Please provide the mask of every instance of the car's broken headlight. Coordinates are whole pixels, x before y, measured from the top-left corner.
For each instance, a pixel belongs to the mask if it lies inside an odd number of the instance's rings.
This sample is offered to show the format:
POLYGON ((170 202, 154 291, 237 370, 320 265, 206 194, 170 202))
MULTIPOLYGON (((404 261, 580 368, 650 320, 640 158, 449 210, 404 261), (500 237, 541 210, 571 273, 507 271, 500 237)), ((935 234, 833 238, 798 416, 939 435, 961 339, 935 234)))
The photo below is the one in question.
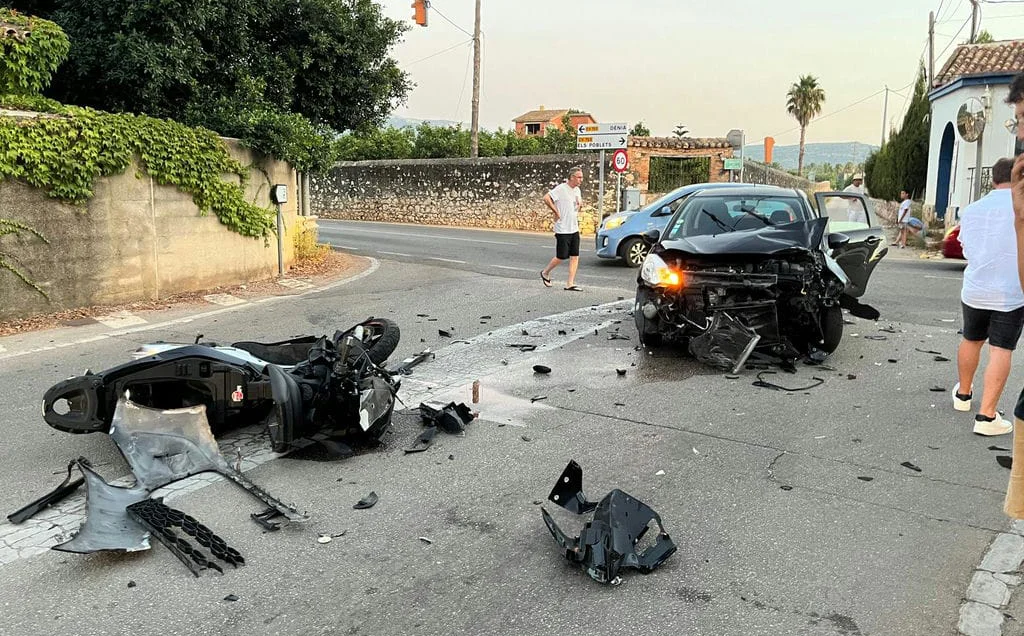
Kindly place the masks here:
POLYGON ((673 269, 662 259, 658 256, 652 253, 647 256, 641 268, 641 279, 653 286, 678 287, 682 284, 683 278, 681 273, 673 269))

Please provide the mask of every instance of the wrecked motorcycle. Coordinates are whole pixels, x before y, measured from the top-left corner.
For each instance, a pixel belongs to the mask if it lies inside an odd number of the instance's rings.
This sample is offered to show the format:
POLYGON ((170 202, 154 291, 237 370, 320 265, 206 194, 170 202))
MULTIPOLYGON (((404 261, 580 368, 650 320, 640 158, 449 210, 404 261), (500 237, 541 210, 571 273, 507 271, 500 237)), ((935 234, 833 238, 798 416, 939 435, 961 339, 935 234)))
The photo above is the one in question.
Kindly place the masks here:
MULTIPOLYGON (((699 361, 736 374, 755 349, 787 360, 806 355, 821 358, 837 349, 843 330, 843 307, 860 317, 877 320, 878 312, 856 300, 863 294, 869 275, 886 250, 880 229, 862 223, 828 235, 829 225, 841 225, 831 218, 817 215, 804 195, 798 191, 762 186, 731 190, 698 192, 669 221, 664 236, 655 230, 644 237, 653 247, 640 272, 633 316, 642 342, 652 345, 664 340, 683 343, 699 361)), ((819 197, 819 209, 828 210, 826 199, 819 197)), ((839 196, 835 193, 821 193, 817 196, 839 196)))
POLYGON ((352 434, 378 439, 390 423, 400 380, 382 366, 398 345, 401 332, 396 324, 384 318, 371 318, 333 336, 308 336, 272 343, 243 341, 227 346, 196 340, 195 344, 155 343, 141 346, 134 354, 135 360, 98 373, 90 372, 55 384, 44 395, 42 407, 45 421, 53 428, 70 433, 109 431, 118 400, 126 394, 138 406, 160 409, 179 409, 202 405, 215 434, 231 427, 265 421, 274 452, 286 452, 294 441, 319 433, 342 436, 352 434))

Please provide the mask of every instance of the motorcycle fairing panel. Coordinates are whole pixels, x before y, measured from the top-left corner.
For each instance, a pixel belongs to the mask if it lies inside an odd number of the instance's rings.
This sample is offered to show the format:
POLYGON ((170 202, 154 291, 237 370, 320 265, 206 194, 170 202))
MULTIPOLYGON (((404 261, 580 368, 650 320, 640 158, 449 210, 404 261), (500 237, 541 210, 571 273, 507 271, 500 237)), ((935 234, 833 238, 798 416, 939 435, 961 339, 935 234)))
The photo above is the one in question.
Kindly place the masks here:
POLYGON ((596 506, 587 500, 582 491, 582 469, 572 460, 554 487, 549 499, 568 510, 581 514, 590 510, 595 511, 592 520, 584 525, 577 537, 572 539, 561 530, 547 511, 541 508, 544 521, 555 540, 563 549, 564 555, 570 562, 579 563, 591 578, 602 584, 616 584, 619 580, 619 571, 624 567, 634 568, 644 574, 650 573, 676 552, 677 547, 664 529, 660 516, 650 507, 619 489, 612 490, 596 506), (659 530, 654 544, 637 554, 636 547, 646 534, 652 521, 656 522, 659 530))
POLYGON ((292 521, 307 521, 308 516, 271 496, 230 465, 222 456, 210 428, 204 405, 180 409, 153 409, 135 404, 123 396, 117 403, 109 435, 123 454, 141 487, 150 491, 202 472, 216 472, 236 483, 252 495, 292 521))
POLYGON ((85 479, 87 517, 72 539, 51 548, 58 551, 81 553, 112 550, 125 552, 148 550, 150 533, 129 516, 126 509, 130 506, 146 499, 150 491, 140 485, 129 488, 110 485, 84 461, 79 460, 77 464, 85 479))

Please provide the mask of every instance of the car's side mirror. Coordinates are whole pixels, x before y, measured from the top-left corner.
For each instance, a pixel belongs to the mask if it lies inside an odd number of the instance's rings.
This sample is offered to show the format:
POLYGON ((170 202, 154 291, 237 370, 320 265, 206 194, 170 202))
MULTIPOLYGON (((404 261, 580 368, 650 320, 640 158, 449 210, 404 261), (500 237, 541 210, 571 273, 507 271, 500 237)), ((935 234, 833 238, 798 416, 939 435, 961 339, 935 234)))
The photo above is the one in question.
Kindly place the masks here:
POLYGON ((836 249, 847 245, 850 241, 850 237, 841 233, 833 233, 828 236, 828 245, 830 249, 836 249))
POLYGON ((661 234, 658 229, 651 229, 642 234, 642 240, 649 245, 654 245, 660 240, 661 234))

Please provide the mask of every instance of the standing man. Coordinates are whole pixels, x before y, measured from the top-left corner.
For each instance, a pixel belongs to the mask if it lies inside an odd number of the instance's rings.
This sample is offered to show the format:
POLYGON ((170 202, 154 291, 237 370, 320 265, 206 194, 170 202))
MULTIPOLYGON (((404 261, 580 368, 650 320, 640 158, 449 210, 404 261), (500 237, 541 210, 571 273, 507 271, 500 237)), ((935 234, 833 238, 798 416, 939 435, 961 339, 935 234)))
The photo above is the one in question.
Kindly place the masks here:
POLYGON ((956 411, 971 411, 974 375, 979 365, 981 351, 986 339, 990 346, 989 361, 984 374, 984 392, 982 402, 975 419, 974 430, 975 434, 991 436, 1010 433, 1014 426, 996 410, 1010 371, 1012 355, 1024 327, 1024 296, 1016 265, 1017 246, 1013 228, 1014 221, 1010 182, 1013 163, 1012 159, 1001 159, 992 167, 993 191, 966 207, 961 214, 960 239, 968 265, 964 273, 961 297, 963 316, 963 337, 958 352, 959 383, 953 389, 953 404, 956 411))
MULTIPOLYGON (((1014 424, 1013 461, 1003 511, 1012 518, 1024 519, 1024 390, 1022 390, 1014 410, 1015 420, 1014 424)), ((1017 252, 1018 281, 1024 289, 1024 154, 1016 156, 1011 175, 1011 191, 1015 220, 1014 226, 1016 238, 1017 252)), ((1019 143, 1024 141, 1024 127, 1020 126, 1024 113, 1024 73, 1020 73, 1012 80, 1006 102, 1014 108, 1014 114, 1009 127, 1019 143)))
POLYGON ((569 259, 569 273, 565 289, 571 291, 584 291, 575 282, 580 250, 580 237, 578 215, 583 202, 579 186, 583 180, 583 170, 577 166, 570 169, 567 181, 558 185, 545 195, 543 199, 546 205, 554 214, 554 230, 556 241, 556 255, 540 273, 544 286, 551 287, 550 273, 563 261, 569 259))
MULTIPOLYGON (((866 225, 868 221, 866 212, 861 201, 856 199, 850 199, 848 203, 849 207, 848 212, 848 221, 853 222, 862 223, 866 225)), ((859 194, 867 197, 867 192, 863 185, 863 175, 858 173, 853 176, 852 183, 843 190, 843 192, 859 194)))
POLYGON ((899 248, 905 248, 906 246, 908 231, 908 226, 907 224, 910 219, 911 202, 909 193, 905 190, 901 190, 900 194, 901 202, 897 215, 897 226, 899 230, 897 241, 899 248))

